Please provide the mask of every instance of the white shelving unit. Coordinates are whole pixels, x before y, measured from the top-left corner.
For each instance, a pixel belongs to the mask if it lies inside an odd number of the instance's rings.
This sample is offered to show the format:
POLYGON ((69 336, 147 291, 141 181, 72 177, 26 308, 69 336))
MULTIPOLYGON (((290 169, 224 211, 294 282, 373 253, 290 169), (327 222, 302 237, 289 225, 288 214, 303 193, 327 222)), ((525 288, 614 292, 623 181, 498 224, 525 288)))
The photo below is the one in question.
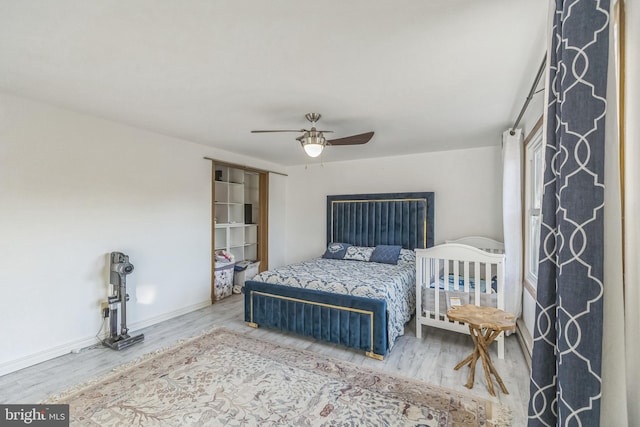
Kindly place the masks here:
POLYGON ((225 250, 234 255, 236 262, 243 260, 258 260, 258 227, 257 223, 259 211, 259 174, 241 169, 216 164, 214 182, 214 212, 215 218, 214 251, 225 250))

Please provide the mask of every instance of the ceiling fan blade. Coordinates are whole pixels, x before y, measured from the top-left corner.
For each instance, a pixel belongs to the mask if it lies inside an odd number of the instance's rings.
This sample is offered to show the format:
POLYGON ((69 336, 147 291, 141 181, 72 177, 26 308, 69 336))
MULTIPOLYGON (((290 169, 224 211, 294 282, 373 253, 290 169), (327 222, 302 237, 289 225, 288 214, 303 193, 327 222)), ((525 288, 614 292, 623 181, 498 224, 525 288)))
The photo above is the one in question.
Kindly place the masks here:
POLYGON ((375 132, 368 132, 366 133, 360 134, 332 140, 327 140, 327 145, 358 145, 367 143, 373 136, 375 132))
POLYGON ((252 130, 251 133, 267 133, 286 132, 307 132, 307 130, 303 129, 299 130, 252 130))

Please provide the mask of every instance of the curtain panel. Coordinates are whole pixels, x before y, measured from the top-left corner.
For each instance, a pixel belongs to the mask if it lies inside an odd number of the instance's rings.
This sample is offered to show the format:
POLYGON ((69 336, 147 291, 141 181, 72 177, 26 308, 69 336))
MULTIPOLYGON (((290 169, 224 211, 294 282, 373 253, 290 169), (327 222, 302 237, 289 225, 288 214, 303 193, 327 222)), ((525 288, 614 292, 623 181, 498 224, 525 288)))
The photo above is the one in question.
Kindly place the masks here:
POLYGON ((600 419, 602 340, 603 323, 604 155, 608 47, 609 1, 556 0, 548 62, 549 68, 544 184, 536 310, 529 408, 529 426, 598 426, 600 419))
POLYGON ((503 231, 506 257, 505 264, 505 284, 507 288, 505 294, 505 310, 518 318, 522 312, 522 287, 523 277, 522 270, 523 266, 522 251, 523 244, 522 231, 522 164, 523 160, 522 150, 523 138, 521 129, 515 129, 512 136, 510 130, 503 131, 502 141, 503 179, 503 231))
POLYGON ((637 335, 640 330, 640 221, 638 213, 640 209, 640 135, 640 75, 640 2, 625 1, 626 12, 625 53, 626 59, 624 115, 627 117, 624 123, 625 143, 624 147, 625 201, 624 209, 625 215, 624 221, 625 257, 624 273, 625 283, 625 320, 627 368, 626 372, 629 415, 628 426, 640 426, 640 365, 640 340, 637 335))

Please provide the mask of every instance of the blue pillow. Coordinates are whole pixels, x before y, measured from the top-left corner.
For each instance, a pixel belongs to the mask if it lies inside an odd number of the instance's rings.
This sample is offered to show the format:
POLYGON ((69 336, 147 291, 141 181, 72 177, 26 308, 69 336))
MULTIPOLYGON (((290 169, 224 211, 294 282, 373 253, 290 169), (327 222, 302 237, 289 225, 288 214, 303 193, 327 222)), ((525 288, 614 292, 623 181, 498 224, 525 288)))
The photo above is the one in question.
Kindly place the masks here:
POLYGON ((322 257, 322 258, 333 259, 343 259, 345 254, 347 250, 351 245, 343 243, 330 242, 326 250, 322 257))
POLYGON ((375 248, 371 256, 370 261, 373 262, 383 263, 396 265, 399 257, 400 251, 402 247, 398 245, 379 245, 375 247, 375 248))

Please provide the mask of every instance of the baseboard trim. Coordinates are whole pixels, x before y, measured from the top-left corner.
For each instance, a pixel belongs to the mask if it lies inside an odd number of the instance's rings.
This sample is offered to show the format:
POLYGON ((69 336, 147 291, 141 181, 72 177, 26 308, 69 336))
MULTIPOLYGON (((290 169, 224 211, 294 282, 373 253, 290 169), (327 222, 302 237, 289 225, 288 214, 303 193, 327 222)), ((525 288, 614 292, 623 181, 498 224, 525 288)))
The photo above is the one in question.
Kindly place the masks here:
POLYGON ((5 375, 36 364, 52 359, 79 349, 87 347, 96 344, 97 338, 95 336, 88 338, 84 338, 79 340, 73 341, 38 352, 32 354, 27 356, 0 364, 0 376, 5 375))
POLYGON ((211 305, 211 300, 207 300, 202 302, 163 314, 150 318, 129 324, 129 330, 139 330, 176 317, 198 310, 211 305))
MULTIPOLYGON (((94 336, 88 337, 66 343, 13 360, 0 364, 0 376, 8 374, 69 353, 75 351, 81 351, 81 349, 94 345, 106 337, 106 332, 103 331, 98 337, 94 336)), ((139 330, 153 325, 197 310, 205 307, 211 305, 211 301, 207 300, 202 302, 140 321, 132 323, 129 328, 132 330, 139 330)))

